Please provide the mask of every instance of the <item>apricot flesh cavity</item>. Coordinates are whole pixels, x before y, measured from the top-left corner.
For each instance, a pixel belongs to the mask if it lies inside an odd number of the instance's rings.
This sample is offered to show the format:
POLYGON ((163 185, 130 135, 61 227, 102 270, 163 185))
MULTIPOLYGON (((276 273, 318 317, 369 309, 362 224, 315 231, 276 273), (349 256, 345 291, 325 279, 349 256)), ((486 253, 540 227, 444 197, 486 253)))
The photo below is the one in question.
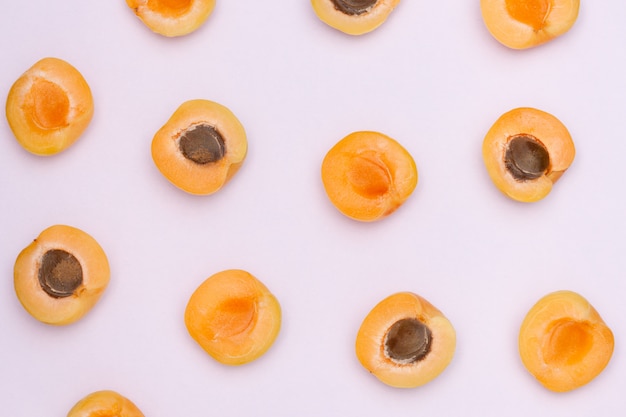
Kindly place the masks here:
POLYGON ((89 86, 80 72, 66 61, 56 58, 48 57, 37 62, 17 79, 10 89, 6 104, 6 115, 8 123, 16 139, 24 149, 34 154, 44 156, 56 154, 68 148, 82 135, 93 117, 94 107, 92 94, 89 86))
POLYGON ((154 32, 167 37, 174 37, 186 35, 198 29, 208 18, 212 12, 215 6, 215 0, 126 0, 128 7, 132 9, 139 19, 150 29, 154 32))
POLYGON ((356 340, 356 355, 362 366, 387 385, 400 388, 414 388, 425 384, 440 375, 452 360, 456 345, 456 333, 450 321, 436 308, 421 296, 408 292, 400 292, 387 297, 375 306, 365 318, 358 332, 356 340))
POLYGON ((551 190, 553 185, 570 166, 575 156, 575 148, 569 131, 556 117, 543 111, 532 108, 516 108, 502 115, 489 130, 484 138, 482 150, 484 162, 490 177, 499 190, 512 199, 523 202, 533 202, 543 199, 551 190))
POLYGON ((391 214, 406 201, 415 189, 418 179, 417 167, 411 155, 395 140, 381 133, 368 131, 350 133, 330 149, 323 160, 321 174, 324 187, 329 199, 338 210, 350 218, 361 221, 373 221, 381 219, 391 214))
POLYGON ((152 157, 158 169, 172 184, 189 193, 199 195, 207 195, 216 192, 230 180, 244 162, 247 152, 247 142, 245 130, 234 114, 224 106, 208 100, 197 99, 188 101, 181 105, 155 135, 152 142, 152 157))
POLYGON ((494 38, 504 45, 514 49, 524 49, 534 47, 549 41, 569 31, 577 19, 579 10, 579 0, 481 0, 481 11, 485 25, 494 38))
POLYGON ((389 15, 401 0, 311 0, 312 7, 317 15, 323 22, 336 29, 350 35, 361 35, 375 29, 385 22, 389 15))
POLYGON ((144 417, 144 415, 132 401, 116 392, 109 390, 103 390, 94 392, 86 396, 76 403, 69 412, 67 417, 144 417))
POLYGON ((528 371, 544 386, 552 391, 561 392, 574 390, 590 382, 603 371, 610 361, 614 348, 614 338, 613 333, 590 303, 580 295, 571 291, 559 291, 543 296, 530 310, 523 321, 519 335, 519 350, 522 362, 528 371))
POLYGON ((262 282, 246 271, 240 270, 225 270, 210 277, 197 288, 190 298, 185 311, 185 323, 190 335, 208 354, 221 363, 228 365, 241 365, 255 360, 264 354, 273 344, 279 332, 281 324, 281 309, 277 299, 262 282))
POLYGON ((75 322, 92 309, 108 285, 110 277, 110 270, 108 260, 104 251, 94 238, 79 229, 64 225, 55 225, 44 230, 33 242, 20 252, 14 265, 14 285, 17 297, 25 309, 38 320, 48 324, 63 325, 75 322))

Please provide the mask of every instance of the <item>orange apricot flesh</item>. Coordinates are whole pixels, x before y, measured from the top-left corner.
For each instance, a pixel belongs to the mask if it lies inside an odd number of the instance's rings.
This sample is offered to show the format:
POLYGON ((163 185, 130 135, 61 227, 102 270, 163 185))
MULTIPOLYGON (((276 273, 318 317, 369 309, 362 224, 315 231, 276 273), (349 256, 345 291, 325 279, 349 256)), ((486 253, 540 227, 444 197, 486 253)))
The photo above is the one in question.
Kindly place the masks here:
POLYGON ((553 185, 571 165, 575 156, 575 148, 571 135, 563 123, 551 114, 532 108, 516 108, 502 115, 491 127, 484 138, 482 150, 484 163, 492 181, 502 193, 515 200, 522 202, 537 202, 549 194, 553 185))
POLYGON ((246 271, 234 269, 222 271, 211 276, 196 289, 188 301, 184 317, 186 326, 191 337, 211 356, 219 362, 228 365, 241 365, 254 361, 264 354, 273 344, 278 335, 281 325, 281 310, 279 302, 263 283, 246 271))
POLYGON ((332 204, 343 214, 353 219, 366 222, 379 220, 391 214, 405 202, 415 189, 418 179, 417 168, 413 158, 405 148, 393 139, 381 133, 368 131, 360 131, 349 134, 332 147, 327 153, 322 163, 321 174, 323 185, 332 204))
POLYGON ((575 292, 562 290, 546 295, 533 306, 524 319, 519 334, 519 350, 522 362, 528 371, 547 389, 557 392, 571 391, 589 383, 603 371, 610 361, 614 348, 614 337, 612 332, 592 305, 584 298, 575 292))
POLYGON ((358 332, 356 340, 356 355, 363 367, 387 385, 399 388, 413 388, 424 385, 434 379, 444 371, 452 360, 456 346, 456 333, 451 323, 440 311, 424 298, 411 292, 400 292, 387 297, 376 305, 365 318, 358 332))
POLYGON ((91 393, 80 400, 72 407, 66 417, 144 417, 144 415, 136 405, 131 400, 112 390, 104 390, 91 393))
POLYGON ((110 269, 108 260, 104 251, 94 238, 80 229, 64 225, 55 225, 43 230, 35 240, 19 253, 14 266, 14 285, 16 294, 23 307, 35 318, 44 323, 56 325, 65 325, 77 321, 93 308, 107 287, 110 279, 110 269))
POLYGON ((88 126, 93 116, 94 104, 90 87, 80 72, 66 61, 57 58, 47 57, 37 62, 20 76, 11 87, 6 101, 6 118, 16 139, 23 148, 34 154, 44 156, 56 154, 70 147, 83 133, 88 126))
POLYGON ((579 0, 481 0, 481 11, 485 25, 494 38, 504 45, 514 49, 526 49, 543 44, 569 31, 577 19, 579 11, 579 0))
POLYGON ((167 37, 174 37, 183 36, 193 32, 203 25, 211 14, 215 6, 215 0, 126 0, 128 7, 132 9, 139 19, 150 29, 154 32, 167 37))
POLYGON ((208 195, 216 192, 224 186, 240 168, 244 161, 247 153, 247 140, 245 131, 241 123, 229 109, 220 104, 207 100, 197 99, 188 101, 179 106, 167 122, 158 130, 153 139, 151 151, 153 160, 159 170, 172 184, 189 193, 199 195, 208 195))
POLYGON ((401 0, 311 0, 312 7, 319 18, 328 25, 340 31, 350 35, 361 35, 372 31, 384 23, 390 14, 401 0))

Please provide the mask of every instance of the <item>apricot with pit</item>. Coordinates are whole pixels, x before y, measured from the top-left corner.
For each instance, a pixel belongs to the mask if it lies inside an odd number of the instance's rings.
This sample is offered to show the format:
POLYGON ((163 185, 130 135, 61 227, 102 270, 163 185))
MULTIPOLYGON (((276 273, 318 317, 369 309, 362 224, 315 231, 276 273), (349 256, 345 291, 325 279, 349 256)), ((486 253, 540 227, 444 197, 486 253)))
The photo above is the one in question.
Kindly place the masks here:
POLYGON ((321 172, 322 180, 326 192, 333 205, 343 214, 353 219, 367 222, 381 219, 391 214, 406 201, 415 189, 418 179, 417 167, 410 153, 395 140, 381 133, 369 131, 359 131, 347 135, 330 149, 323 160, 321 172))
POLYGON ((581 295, 571 291, 563 290, 548 294, 539 300, 528 312, 522 323, 519 335, 519 350, 522 362, 528 371, 547 389, 557 392, 571 391, 585 385, 597 377, 609 363, 614 349, 614 337, 612 332, 592 305, 581 295))
POLYGON ((19 144, 28 151, 34 154, 44 156, 56 154, 68 148, 81 136, 90 123, 94 112, 94 103, 90 87, 80 72, 73 66, 62 59, 47 57, 38 61, 18 78, 10 89, 6 104, 6 115, 8 123, 19 144))
POLYGON ((80 400, 73 406, 66 417, 144 417, 144 415, 136 405, 131 400, 112 390, 104 390, 91 393, 80 400))
POLYGON ((400 292, 387 297, 376 305, 365 318, 358 332, 356 340, 356 355, 363 367, 387 385, 399 388, 414 388, 426 384, 442 373, 452 361, 456 346, 456 333, 451 323, 440 311, 424 298, 412 292, 400 292))
POLYGON ((485 25, 494 38, 504 45, 514 49, 525 49, 543 44, 569 31, 574 24, 578 17, 580 0, 480 0, 481 10, 485 25))
POLYGON ((183 36, 193 32, 203 25, 211 14, 215 6, 216 0, 126 0, 128 7, 131 8, 138 18, 152 31, 167 37, 174 37, 183 36))
POLYGON ((194 291, 188 302, 184 317, 189 334, 207 353, 219 362, 228 365, 241 365, 254 361, 264 354, 273 344, 281 328, 281 309, 277 299, 262 282, 247 271, 235 269, 218 272, 207 279, 194 291))
POLYGON ((499 190, 512 199, 523 202, 535 202, 542 199, 550 193, 553 185, 571 165, 575 156, 575 147, 569 131, 561 121, 549 113, 533 108, 516 108, 502 115, 489 130, 484 138, 482 150, 484 162, 490 177, 499 190))
POLYGON ((229 109, 222 105, 208 100, 197 99, 188 101, 179 106, 167 122, 156 133, 152 142, 152 157, 158 169, 172 184, 189 193, 199 195, 211 194, 222 188, 233 176, 244 162, 247 152, 247 140, 245 131, 241 123, 229 109))
POLYGON ((16 294, 23 307, 35 318, 44 323, 56 325, 64 325, 77 321, 93 308, 107 287, 110 279, 110 269, 107 257, 102 248, 92 236, 77 228, 65 225, 54 225, 42 231, 36 239, 19 253, 14 266, 14 285, 16 294))
POLYGON ((361 35, 372 31, 384 23, 390 14, 401 0, 311 0, 312 6, 318 17, 326 24, 340 31, 350 35, 361 35))

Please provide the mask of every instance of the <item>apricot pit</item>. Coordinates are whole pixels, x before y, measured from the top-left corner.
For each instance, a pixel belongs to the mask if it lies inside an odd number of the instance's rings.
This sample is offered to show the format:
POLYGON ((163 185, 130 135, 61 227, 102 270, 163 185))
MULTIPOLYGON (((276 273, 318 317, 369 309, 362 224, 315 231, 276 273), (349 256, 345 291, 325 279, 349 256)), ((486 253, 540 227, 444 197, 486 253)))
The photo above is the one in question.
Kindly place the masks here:
POLYGON ((215 6, 216 0, 126 0, 128 7, 131 8, 138 18, 152 31, 167 37, 174 37, 183 36, 193 32, 203 25, 211 14, 215 6))
POLYGON ((312 6, 318 17, 326 24, 340 31, 350 35, 361 35, 372 31, 384 23, 390 14, 401 0, 311 0, 312 6))
POLYGON ((144 415, 136 405, 131 400, 112 390, 104 390, 91 393, 80 400, 73 406, 66 417, 144 417, 144 415))

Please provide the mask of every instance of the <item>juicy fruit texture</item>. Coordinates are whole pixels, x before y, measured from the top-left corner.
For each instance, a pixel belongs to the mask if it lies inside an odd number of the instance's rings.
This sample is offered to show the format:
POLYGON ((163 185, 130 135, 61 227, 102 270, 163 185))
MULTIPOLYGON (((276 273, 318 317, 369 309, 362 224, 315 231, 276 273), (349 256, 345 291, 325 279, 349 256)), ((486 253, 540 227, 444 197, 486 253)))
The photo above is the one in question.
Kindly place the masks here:
POLYGON ((16 80, 9 92, 6 104, 6 118, 15 137, 22 147, 33 154, 44 156, 56 154, 68 148, 82 135, 93 117, 94 107, 92 94, 89 86, 79 71, 66 61, 57 58, 47 57, 37 62, 16 80))
POLYGON ((239 121, 229 109, 212 101, 198 99, 185 102, 178 108, 166 123, 155 135, 152 142, 152 157, 159 171, 174 185, 191 194, 206 195, 216 192, 231 179, 243 163, 247 153, 247 142, 245 130, 239 121))
POLYGON ((450 321, 435 307, 419 295, 409 292, 400 292, 387 297, 375 306, 365 318, 358 332, 356 340, 356 355, 362 366, 385 384, 400 388, 413 388, 426 384, 442 373, 452 360, 456 345, 456 333, 450 321))
POLYGON ((240 270, 225 270, 210 277, 197 288, 190 298, 185 311, 185 324, 192 338, 210 355, 219 362, 229 365, 241 365, 255 360, 264 354, 273 344, 279 332, 281 324, 281 310, 278 301, 262 282, 246 271, 240 270))
POLYGON ((322 163, 321 175, 324 187, 330 200, 340 212, 353 219, 361 221, 374 221, 388 216, 406 201, 415 189, 418 179, 417 168, 413 159, 406 149, 393 139, 383 134, 376 132, 363 131, 349 134, 329 150, 322 163))
POLYGON ((553 391, 560 392, 571 391, 588 383, 601 373, 610 361, 614 348, 614 338, 612 332, 594 308, 580 295, 571 291, 558 291, 547 295, 538 301, 530 310, 522 323, 519 335, 519 350, 522 361, 527 370, 544 386, 553 391))
POLYGON ((556 117, 543 111, 532 108, 516 108, 502 115, 489 130, 484 139, 482 149, 484 162, 490 177, 499 190, 512 199, 523 202, 534 202, 542 199, 549 194, 553 185, 570 166, 575 158, 575 148, 569 131, 556 117))
POLYGON ((311 0, 312 7, 319 18, 328 25, 347 34, 354 35, 361 35, 377 28, 383 23, 401 0, 311 0))
POLYGON ((577 19, 579 10, 579 0, 481 0, 481 8, 483 19, 487 28, 494 38, 504 45, 514 49, 525 49, 540 45, 569 31, 577 19))
POLYGON ((144 417, 144 415, 134 403, 127 398, 114 391, 108 390, 103 390, 89 394, 74 405, 67 415, 67 417, 144 417))
POLYGON ((212 12, 215 6, 215 0, 126 0, 127 4, 149 29, 156 33, 169 37, 174 37, 186 35, 198 29, 208 18, 212 12))
POLYGON ((95 305, 108 285, 110 277, 110 268, 106 255, 94 238, 79 229, 64 225, 55 225, 46 229, 29 245, 17 257, 14 268, 14 285, 17 297, 23 306, 33 317, 42 322, 55 325, 65 325, 79 320, 95 305))

